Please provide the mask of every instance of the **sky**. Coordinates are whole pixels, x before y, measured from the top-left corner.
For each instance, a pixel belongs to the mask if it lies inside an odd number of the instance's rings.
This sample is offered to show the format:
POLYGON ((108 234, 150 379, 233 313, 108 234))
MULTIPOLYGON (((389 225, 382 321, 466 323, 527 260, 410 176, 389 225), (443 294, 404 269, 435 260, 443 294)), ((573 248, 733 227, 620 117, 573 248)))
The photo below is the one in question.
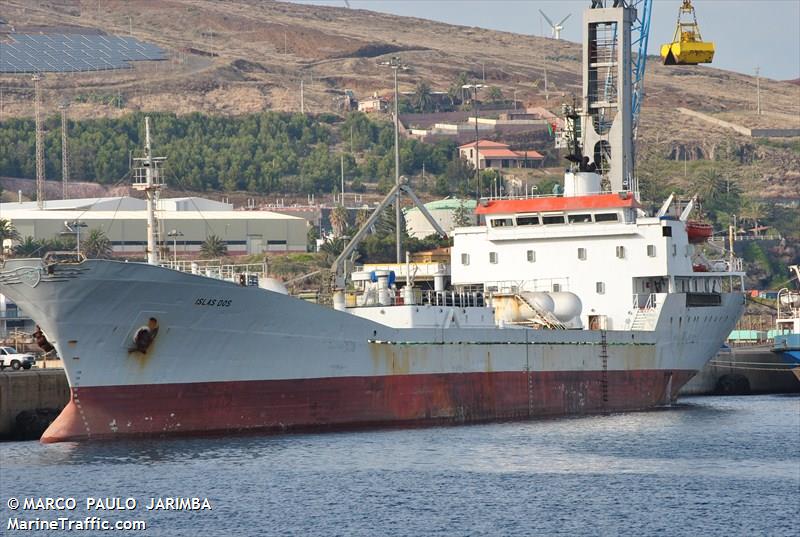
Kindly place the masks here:
MULTIPOLYGON (((715 42, 716 51, 713 66, 752 75, 757 66, 764 77, 782 80, 800 78, 800 0, 693 0, 703 40, 715 42)), ((561 35, 562 39, 581 42, 581 12, 591 4, 590 0, 349 0, 352 9, 363 9, 429 19, 454 24, 479 27, 532 35, 550 34, 549 28, 538 13, 541 8, 554 23, 571 14, 561 35)), ((648 53, 658 55, 661 44, 672 41, 681 0, 654 0, 648 53)), ((298 3, 344 6, 344 0, 289 0, 298 3)))

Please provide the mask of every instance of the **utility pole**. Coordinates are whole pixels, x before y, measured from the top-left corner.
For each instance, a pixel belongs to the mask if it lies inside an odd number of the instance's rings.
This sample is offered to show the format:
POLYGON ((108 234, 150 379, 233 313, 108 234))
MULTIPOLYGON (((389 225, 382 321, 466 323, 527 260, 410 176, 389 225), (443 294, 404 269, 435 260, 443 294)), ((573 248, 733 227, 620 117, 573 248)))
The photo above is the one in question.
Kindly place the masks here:
POLYGON ((68 130, 67 113, 68 103, 65 99, 60 105, 59 108, 61 112, 62 158, 62 199, 68 199, 69 166, 68 141, 68 130))
POLYGON ((544 86, 546 103, 549 103, 549 97, 548 80, 546 64, 544 66, 544 86))
POLYGON ((301 78, 300 85, 300 102, 301 114, 304 114, 304 82, 301 78))
POLYGON ((762 111, 761 112, 761 107, 760 84, 760 68, 756 66, 755 71, 756 78, 757 94, 757 115, 761 115, 762 111))
POLYGON ((344 165, 344 156, 342 153, 341 158, 341 203, 344 207, 344 196, 345 186, 344 165))
POLYGON ((36 178, 37 200, 37 206, 40 210, 44 208, 45 190, 44 144, 43 135, 43 127, 41 113, 41 89, 40 82, 42 77, 38 74, 33 74, 32 81, 34 82, 35 100, 36 158, 36 178))
POLYGON ((478 121, 479 113, 477 95, 478 89, 485 87, 481 84, 467 84, 462 86, 462 89, 470 89, 474 90, 473 97, 473 105, 475 125, 475 148, 474 163, 475 167, 476 199, 480 199, 480 193, 481 187, 480 180, 479 157, 479 134, 478 121))
POLYGON ((688 154, 688 150, 685 146, 683 150, 684 164, 684 177, 686 178, 688 174, 687 159, 688 154))
MULTIPOLYGON (((380 65, 384 65, 392 68, 394 76, 394 124, 395 146, 395 185, 400 186, 399 135, 399 101, 398 80, 397 76, 398 70, 407 68, 401 61, 399 57, 392 57, 390 61, 386 62, 381 62, 380 65)), ((402 263, 401 223, 401 200, 400 191, 398 190, 395 201, 396 249, 396 263, 402 263)))

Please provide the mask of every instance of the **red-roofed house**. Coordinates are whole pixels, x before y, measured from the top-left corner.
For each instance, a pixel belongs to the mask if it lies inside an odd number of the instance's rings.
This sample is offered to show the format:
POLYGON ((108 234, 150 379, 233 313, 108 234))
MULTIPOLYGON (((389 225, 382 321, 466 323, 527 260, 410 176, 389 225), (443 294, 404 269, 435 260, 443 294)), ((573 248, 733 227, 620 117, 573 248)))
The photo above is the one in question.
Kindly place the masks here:
POLYGON ((473 167, 477 162, 479 169, 495 168, 529 168, 539 166, 543 162, 544 158, 541 154, 533 150, 521 151, 511 151, 508 144, 486 140, 479 140, 476 159, 475 143, 468 143, 459 147, 460 157, 473 163, 473 167))

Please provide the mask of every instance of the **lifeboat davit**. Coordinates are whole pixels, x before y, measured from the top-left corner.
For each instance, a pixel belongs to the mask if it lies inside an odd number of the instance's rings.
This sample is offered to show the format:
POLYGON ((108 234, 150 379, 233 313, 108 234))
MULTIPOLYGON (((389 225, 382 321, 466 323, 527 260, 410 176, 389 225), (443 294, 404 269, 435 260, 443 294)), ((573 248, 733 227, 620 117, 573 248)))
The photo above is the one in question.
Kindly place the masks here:
POLYGON ((705 242, 713 235, 713 228, 711 225, 699 222, 691 221, 686 224, 687 235, 689 243, 694 244, 700 244, 705 242))

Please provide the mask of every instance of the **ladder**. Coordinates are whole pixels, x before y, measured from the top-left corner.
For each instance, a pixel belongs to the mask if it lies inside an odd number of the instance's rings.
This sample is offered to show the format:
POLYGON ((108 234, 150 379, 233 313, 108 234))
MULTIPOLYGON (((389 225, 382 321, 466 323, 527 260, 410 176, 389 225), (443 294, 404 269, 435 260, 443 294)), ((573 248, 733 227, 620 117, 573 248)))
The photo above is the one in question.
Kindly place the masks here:
POLYGON ((533 322, 546 327, 546 328, 560 330, 566 330, 566 326, 556 318, 554 314, 548 311, 539 308, 529 301, 523 296, 519 294, 515 294, 516 299, 531 308, 535 315, 531 320, 533 322))

